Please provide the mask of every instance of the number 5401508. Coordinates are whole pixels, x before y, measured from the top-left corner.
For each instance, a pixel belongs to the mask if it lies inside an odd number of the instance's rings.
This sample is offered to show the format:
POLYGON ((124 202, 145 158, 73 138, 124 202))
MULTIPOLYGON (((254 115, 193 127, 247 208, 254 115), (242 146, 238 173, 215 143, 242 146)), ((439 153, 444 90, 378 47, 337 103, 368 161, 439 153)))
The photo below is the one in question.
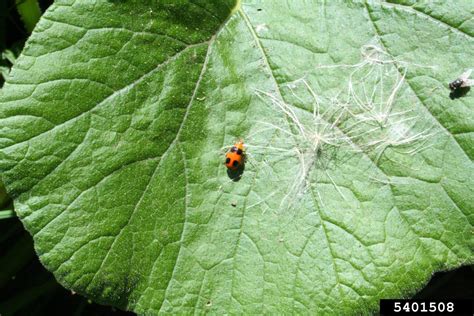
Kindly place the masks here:
POLYGON ((424 302, 419 303, 417 302, 394 302, 394 312, 450 312, 454 312, 454 302, 443 303, 445 302, 429 302, 429 305, 424 302))

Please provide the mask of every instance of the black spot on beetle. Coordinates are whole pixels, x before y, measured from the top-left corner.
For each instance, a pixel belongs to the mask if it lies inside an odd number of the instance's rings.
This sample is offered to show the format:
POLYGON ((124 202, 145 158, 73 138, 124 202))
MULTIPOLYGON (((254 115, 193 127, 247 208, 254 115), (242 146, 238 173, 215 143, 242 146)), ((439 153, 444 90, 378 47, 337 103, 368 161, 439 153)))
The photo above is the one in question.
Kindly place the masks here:
POLYGON ((235 168, 236 167, 239 165, 239 162, 235 160, 234 160, 232 164, 235 168))
POLYGON ((470 87, 460 87, 462 88, 458 88, 452 91, 451 92, 449 95, 450 99, 453 100, 463 97, 470 91, 470 87))
POLYGON ((230 158, 226 158, 226 159, 225 163, 228 164, 229 164, 231 159, 230 158))
POLYGON ((236 153, 239 155, 242 155, 243 152, 242 149, 238 149, 236 153))
POLYGON ((237 163, 237 166, 234 165, 235 168, 227 168, 227 174, 230 179, 234 182, 239 182, 245 170, 245 163, 239 164, 238 161, 234 161, 234 163, 237 163))

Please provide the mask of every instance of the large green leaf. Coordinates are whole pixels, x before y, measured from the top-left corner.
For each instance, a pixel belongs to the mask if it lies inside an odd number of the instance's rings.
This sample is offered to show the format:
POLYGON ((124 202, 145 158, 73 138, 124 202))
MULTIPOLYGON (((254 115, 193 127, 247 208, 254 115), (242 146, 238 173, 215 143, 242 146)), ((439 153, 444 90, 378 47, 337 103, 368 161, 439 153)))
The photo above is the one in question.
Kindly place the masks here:
POLYGON ((15 203, 15 210, 33 236, 39 258, 64 286, 98 301, 145 314, 206 312, 220 313, 317 313, 358 314, 377 309, 378 299, 407 296, 421 287, 435 271, 473 262, 474 117, 472 92, 450 100, 447 84, 474 63, 473 1, 406 3, 294 1, 164 1, 62 1, 57 1, 41 19, 11 73, 0 96, 0 168, 4 182, 15 203), (247 144, 247 161, 239 182, 223 165, 223 148, 242 137, 247 144))

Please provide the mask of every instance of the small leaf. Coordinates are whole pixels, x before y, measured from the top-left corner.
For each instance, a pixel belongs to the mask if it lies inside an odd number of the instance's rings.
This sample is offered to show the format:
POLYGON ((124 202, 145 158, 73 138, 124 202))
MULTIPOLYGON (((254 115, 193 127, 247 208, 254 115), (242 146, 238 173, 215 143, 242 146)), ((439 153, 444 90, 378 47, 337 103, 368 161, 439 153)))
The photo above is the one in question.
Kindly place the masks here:
POLYGON ((164 2, 120 1, 97 2, 57 0, 39 22, 0 93, 0 171, 19 217, 33 237, 39 258, 64 286, 99 302, 145 314, 172 313, 256 313, 363 314, 377 310, 379 298, 407 297, 425 284, 434 272, 473 263, 474 184, 472 92, 454 101, 449 98, 448 82, 473 64, 472 1, 416 2, 347 2, 292 1, 278 4, 260 1, 168 1, 164 2), (223 150, 242 137, 247 147, 247 161, 239 181, 225 169, 223 150))
POLYGON ((7 60, 9 62, 13 65, 15 63, 17 56, 15 54, 12 50, 7 49, 2 52, 2 59, 7 60))

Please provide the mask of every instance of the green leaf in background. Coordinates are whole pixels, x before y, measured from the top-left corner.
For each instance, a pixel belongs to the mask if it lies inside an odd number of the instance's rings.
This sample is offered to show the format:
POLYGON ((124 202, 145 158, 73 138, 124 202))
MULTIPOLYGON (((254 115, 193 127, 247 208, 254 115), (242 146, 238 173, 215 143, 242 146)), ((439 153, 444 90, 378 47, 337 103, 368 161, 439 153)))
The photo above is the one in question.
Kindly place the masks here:
POLYGON ((32 32, 34 28, 41 16, 41 10, 39 5, 38 0, 16 0, 16 4, 17 10, 24 24, 25 29, 30 33, 32 32))
POLYGON ((463 97, 450 99, 447 83, 473 65, 473 2, 407 3, 294 1, 282 3, 251 0, 235 4, 231 1, 113 1, 94 3, 86 1, 57 1, 40 20, 0 94, 0 172, 20 218, 34 238, 36 250, 44 264, 64 286, 98 301, 142 314, 173 313, 285 313, 358 314, 376 310, 379 298, 407 297, 425 284, 434 272, 474 262, 473 213, 473 96, 469 92, 463 97), (239 182, 223 165, 224 149, 241 137, 247 143, 247 164, 239 182))

